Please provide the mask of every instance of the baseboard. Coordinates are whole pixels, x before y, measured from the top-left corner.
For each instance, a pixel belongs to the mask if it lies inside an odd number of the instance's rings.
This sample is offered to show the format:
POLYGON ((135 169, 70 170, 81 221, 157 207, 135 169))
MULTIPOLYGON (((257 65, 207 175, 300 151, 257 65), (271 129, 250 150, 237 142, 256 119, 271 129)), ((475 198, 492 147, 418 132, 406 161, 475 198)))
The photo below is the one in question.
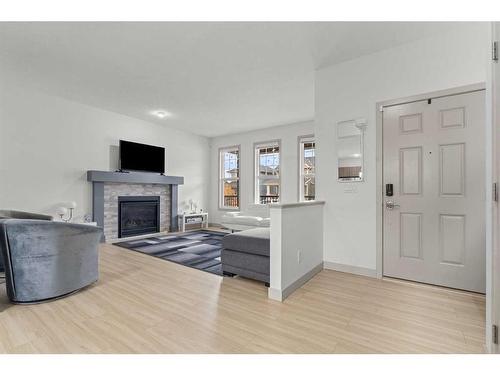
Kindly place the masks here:
POLYGON ((306 283, 313 277, 318 273, 322 271, 324 267, 323 262, 313 268, 291 284, 289 286, 282 290, 277 289, 273 288, 269 288, 268 293, 268 298, 279 301, 283 301, 295 291, 306 283))
POLYGON ((302 286, 318 273, 322 271, 324 267, 323 262, 321 262, 321 263, 312 268, 312 269, 305 274, 290 285, 283 290, 282 292, 283 296, 283 300, 290 296, 294 291, 298 289, 302 286))
POLYGON ((268 288, 268 298, 274 300, 281 302, 283 301, 282 291, 278 289, 273 288, 269 287, 271 288, 268 288))
POLYGON ((325 269, 333 270, 341 272, 349 273, 364 276, 370 277, 377 278, 377 269, 372 269, 361 267, 348 265, 339 263, 324 261, 323 264, 325 269))

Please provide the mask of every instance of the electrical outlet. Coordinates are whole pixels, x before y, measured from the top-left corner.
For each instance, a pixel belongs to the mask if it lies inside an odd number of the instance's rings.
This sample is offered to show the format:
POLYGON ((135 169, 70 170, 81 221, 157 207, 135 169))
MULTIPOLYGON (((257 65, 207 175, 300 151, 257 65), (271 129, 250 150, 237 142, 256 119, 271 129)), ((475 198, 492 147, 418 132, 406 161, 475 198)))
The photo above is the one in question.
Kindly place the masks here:
POLYGON ((301 262, 302 254, 300 250, 298 251, 297 252, 297 260, 300 265, 301 262))

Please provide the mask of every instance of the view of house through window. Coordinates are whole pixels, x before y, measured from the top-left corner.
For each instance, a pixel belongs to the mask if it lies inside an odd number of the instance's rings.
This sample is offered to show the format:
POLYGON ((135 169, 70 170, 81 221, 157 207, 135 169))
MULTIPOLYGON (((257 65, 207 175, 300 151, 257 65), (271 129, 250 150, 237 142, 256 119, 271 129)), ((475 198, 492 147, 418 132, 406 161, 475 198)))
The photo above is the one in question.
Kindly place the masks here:
POLYGON ((300 200, 303 201, 315 200, 315 143, 313 138, 309 137, 300 138, 300 177, 299 182, 300 200))
POLYGON ((239 158, 240 154, 239 147, 220 149, 219 159, 220 157, 220 191, 219 206, 222 208, 239 208, 239 158))
POLYGON ((255 201, 258 204, 278 203, 280 198, 280 148, 278 142, 272 142, 274 143, 257 145, 255 149, 256 158, 255 201))

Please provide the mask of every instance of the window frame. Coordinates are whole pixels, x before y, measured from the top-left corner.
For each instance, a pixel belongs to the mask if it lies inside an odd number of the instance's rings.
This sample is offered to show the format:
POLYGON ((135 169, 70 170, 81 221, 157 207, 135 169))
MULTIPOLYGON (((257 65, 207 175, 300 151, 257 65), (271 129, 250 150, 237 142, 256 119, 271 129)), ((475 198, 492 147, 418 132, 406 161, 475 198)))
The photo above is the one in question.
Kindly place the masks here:
POLYGON ((240 183, 241 179, 241 145, 233 145, 231 146, 226 146, 218 148, 218 195, 218 206, 219 210, 235 211, 239 211, 241 207, 241 187, 240 183), (235 151, 238 150, 238 177, 236 178, 238 186, 237 193, 238 205, 237 207, 229 206, 224 206, 224 182, 228 180, 235 180, 235 178, 227 178, 223 176, 224 171, 223 164, 223 153, 230 151, 235 151))
POLYGON ((259 205, 268 205, 273 203, 260 203, 260 195, 258 182, 260 177, 259 172, 258 150, 265 147, 278 147, 279 151, 279 176, 275 179, 278 181, 279 191, 278 202, 274 202, 276 203, 280 203, 282 199, 282 192, 281 177, 283 168, 282 167, 282 152, 281 139, 274 139, 274 140, 255 142, 253 146, 254 160, 254 182, 253 180, 254 188, 254 204, 259 205))
MULTIPOLYGON (((304 198, 304 178, 307 176, 314 177, 316 184, 316 173, 307 175, 303 173, 304 171, 304 154, 303 156, 304 146, 303 148, 304 143, 314 143, 315 157, 316 159, 316 142, 314 134, 308 134, 310 135, 305 135, 297 137, 298 143, 298 202, 310 202, 304 198)), ((309 201, 316 201, 316 190, 314 199, 309 201)), ((316 168, 316 162, 315 165, 316 168)))

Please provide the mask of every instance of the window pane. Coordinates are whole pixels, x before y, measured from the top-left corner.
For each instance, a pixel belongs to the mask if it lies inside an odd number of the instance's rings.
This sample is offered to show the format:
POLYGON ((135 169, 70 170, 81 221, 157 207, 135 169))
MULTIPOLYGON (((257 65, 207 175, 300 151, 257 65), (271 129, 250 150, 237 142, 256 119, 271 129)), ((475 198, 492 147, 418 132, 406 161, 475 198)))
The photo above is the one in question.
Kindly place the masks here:
POLYGON ((223 151, 223 178, 235 178, 239 177, 239 150, 233 150, 231 151, 223 151))
POLYGON ((280 162, 279 147, 275 146, 276 147, 268 147, 259 149, 258 157, 259 159, 259 176, 279 176, 279 166, 280 162))
POLYGON ((273 145, 269 146, 256 147, 257 156, 256 185, 256 203, 264 204, 275 203, 279 202, 280 186, 280 182, 279 178, 280 172, 280 150, 278 145, 273 145))
POLYGON ((239 207, 239 196, 238 192, 239 188, 239 180, 227 180, 223 182, 223 207, 239 207))
POLYGON ((304 200, 308 201, 310 200, 314 200, 315 198, 315 177, 311 176, 305 176, 303 182, 304 200))
POLYGON ((303 174, 314 174, 315 172, 315 143, 313 142, 304 142, 303 145, 303 167, 304 169, 303 174))
POLYGON ((220 151, 221 171, 219 178, 220 180, 220 192, 219 203, 220 207, 228 207, 235 208, 239 207, 239 149, 226 149, 220 151))
POLYGON ((259 203, 263 204, 272 203, 279 203, 279 193, 280 191, 279 180, 273 179, 274 180, 259 179, 259 203))

